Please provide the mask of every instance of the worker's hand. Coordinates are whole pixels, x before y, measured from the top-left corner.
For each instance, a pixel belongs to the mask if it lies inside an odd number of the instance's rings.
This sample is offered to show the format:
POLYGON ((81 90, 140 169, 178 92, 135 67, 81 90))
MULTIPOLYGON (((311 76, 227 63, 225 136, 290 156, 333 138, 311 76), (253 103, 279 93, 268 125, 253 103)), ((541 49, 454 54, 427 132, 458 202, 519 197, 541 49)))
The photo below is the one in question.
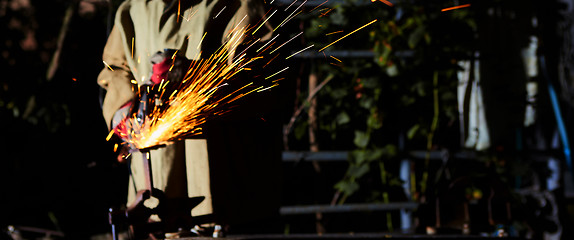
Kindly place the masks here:
MULTIPOLYGON (((150 112, 158 109, 162 109, 169 106, 166 101, 173 91, 177 90, 191 65, 192 61, 183 56, 177 55, 175 50, 169 50, 162 52, 158 52, 151 57, 152 69, 151 77, 140 86, 138 92, 140 96, 125 104, 114 114, 111 125, 115 135, 125 142, 129 142, 130 138, 137 135, 140 128, 144 126, 150 112), (161 86, 161 88, 155 85, 170 81, 161 86)), ((128 149, 121 149, 118 157, 118 161, 123 161, 130 151, 129 144, 122 144, 128 149)))
POLYGON ((184 56, 178 55, 175 50, 167 50, 163 52, 158 52, 151 57, 152 67, 152 73, 150 79, 150 85, 154 85, 159 84, 163 81, 170 81, 171 85, 176 85, 182 81, 187 71, 190 67, 192 62, 193 61, 188 59, 184 56))
POLYGON ((123 163, 127 160, 131 153, 130 154, 130 149, 126 144, 122 144, 119 148, 117 157, 117 161, 121 163, 123 163))
POLYGON ((113 115, 111 126, 114 132, 114 134, 124 140, 127 135, 128 137, 128 133, 131 128, 129 125, 131 123, 126 119, 128 119, 132 112, 132 110, 133 102, 129 102, 125 104, 113 115))

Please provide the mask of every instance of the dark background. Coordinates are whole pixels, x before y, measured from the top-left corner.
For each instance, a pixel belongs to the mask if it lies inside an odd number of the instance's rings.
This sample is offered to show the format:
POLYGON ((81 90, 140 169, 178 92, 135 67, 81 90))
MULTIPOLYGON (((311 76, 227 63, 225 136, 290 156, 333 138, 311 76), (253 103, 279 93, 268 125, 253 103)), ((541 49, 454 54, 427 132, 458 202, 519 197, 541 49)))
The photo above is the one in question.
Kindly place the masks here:
POLYGON ((121 203, 124 197, 126 172, 125 167, 115 162, 112 143, 106 141, 107 129, 100 110, 100 90, 96 82, 97 75, 103 66, 101 55, 107 36, 109 7, 105 2, 83 5, 76 1, 1 1, 0 25, 2 48, 1 72, 0 145, 2 164, 0 168, 0 181, 3 187, 0 196, 3 208, 0 221, 3 231, 8 224, 19 226, 29 226, 63 231, 72 239, 80 239, 96 233, 108 232, 107 214, 108 208, 121 203), (66 8, 72 7, 73 14, 67 26, 62 47, 58 49, 58 37, 63 27, 66 8), (46 75, 49 64, 57 64, 57 70, 50 80, 46 75), (51 61, 56 50, 62 52, 58 61, 51 61), (26 46, 26 35, 35 34, 26 46), (31 113, 24 116, 28 105, 31 113))
MULTIPOLYGON (((96 83, 97 74, 104 66, 101 55, 111 24, 110 20, 114 10, 121 1, 0 0, 0 171, 0 182, 2 183, 0 225, 4 231, 6 225, 29 226, 63 231, 70 239, 83 239, 91 235, 109 232, 108 208, 121 205, 125 200, 127 181, 127 168, 116 162, 112 143, 105 140, 108 132, 100 110, 101 89, 96 83), (67 8, 73 12, 69 21, 65 20, 67 8), (51 66, 56 70, 53 75, 48 74, 51 66), (53 60, 56 53, 61 53, 57 59, 53 60)), ((499 106, 488 111, 494 145, 512 150, 516 144, 515 127, 521 124, 522 117, 520 108, 524 103, 518 100, 525 89, 512 87, 525 81, 519 57, 520 49, 524 48, 530 34, 538 34, 544 44, 541 49, 546 57, 552 79, 558 79, 558 64, 563 43, 563 32, 559 25, 564 19, 560 13, 566 10, 559 0, 541 3, 532 1, 492 1, 473 2, 480 24, 478 30, 480 35, 477 48, 481 50, 483 74, 487 104, 499 106), (492 6, 518 15, 488 15, 487 11, 492 6), (536 30, 527 28, 532 14, 538 14, 540 28, 536 30)), ((290 203, 311 203, 315 200, 325 202, 332 198, 333 189, 329 187, 340 178, 325 174, 323 179, 304 180, 304 177, 315 176, 312 164, 304 163, 294 167, 299 173, 286 176, 295 178, 292 185, 284 186, 288 191, 303 192, 303 197, 290 195, 285 198, 290 203), (321 192, 312 187, 321 187, 321 192)), ((555 123, 544 85, 540 84, 540 93, 538 130, 524 133, 534 142, 542 141, 549 145, 555 131, 555 123), (536 131, 544 133, 540 138, 536 131)), ((561 105, 568 128, 573 116, 569 83, 563 84, 553 81, 561 94, 561 105)), ((459 135, 450 136, 448 131, 442 137, 442 141, 451 144, 458 142, 459 135)), ((293 218, 313 227, 315 218, 293 218)), ((291 69, 291 74, 308 74, 309 68, 291 69)), ((308 148, 307 143, 294 143, 297 149, 308 148)), ((346 166, 338 166, 333 172, 343 174, 346 166)), ((339 45, 357 45, 352 40, 339 42, 339 45)), ((550 149, 552 155, 561 156, 560 150, 550 149)), ((503 153, 514 157, 518 154, 510 150, 503 153)), ((559 199, 565 208, 568 203, 568 199, 559 199)), ((307 44, 303 42, 293 49, 301 49, 307 44)))

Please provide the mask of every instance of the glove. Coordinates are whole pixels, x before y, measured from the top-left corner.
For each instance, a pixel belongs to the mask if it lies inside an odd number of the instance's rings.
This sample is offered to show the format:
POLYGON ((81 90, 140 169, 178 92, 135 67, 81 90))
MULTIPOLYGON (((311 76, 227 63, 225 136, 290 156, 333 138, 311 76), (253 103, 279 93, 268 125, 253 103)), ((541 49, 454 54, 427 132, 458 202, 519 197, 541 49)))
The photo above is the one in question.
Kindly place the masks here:
POLYGON ((151 58, 152 66, 152 71, 151 75, 150 80, 147 84, 152 86, 160 83, 165 80, 169 80, 171 86, 175 86, 182 82, 186 72, 190 68, 192 61, 188 59, 184 56, 178 55, 176 50, 172 49, 165 49, 164 52, 158 52, 154 54, 151 58))
POLYGON ((123 105, 114 115, 112 121, 112 126, 115 134, 125 141, 131 137, 130 131, 132 131, 134 122, 127 120, 134 115, 138 125, 142 125, 150 112, 157 107, 161 108, 163 104, 167 99, 162 99, 158 96, 163 96, 163 98, 168 98, 174 90, 178 89, 187 71, 191 65, 192 61, 183 56, 177 55, 177 51, 172 49, 167 49, 162 52, 158 52, 150 58, 152 65, 152 71, 149 79, 140 86, 139 97, 123 105), (160 89, 156 86, 164 81, 169 81, 169 83, 160 89), (161 91, 167 92, 161 95, 161 91))

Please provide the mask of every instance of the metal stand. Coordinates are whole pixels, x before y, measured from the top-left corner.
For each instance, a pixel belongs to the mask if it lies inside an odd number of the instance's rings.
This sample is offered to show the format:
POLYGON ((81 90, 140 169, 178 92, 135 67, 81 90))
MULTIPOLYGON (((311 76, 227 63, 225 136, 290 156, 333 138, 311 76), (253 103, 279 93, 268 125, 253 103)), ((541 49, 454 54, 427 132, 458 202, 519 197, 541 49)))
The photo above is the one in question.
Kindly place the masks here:
POLYGON ((206 198, 202 196, 190 198, 179 198, 167 199, 163 191, 154 188, 151 162, 150 149, 140 149, 144 167, 145 189, 137 191, 135 202, 126 209, 122 210, 109 209, 109 222, 111 226, 112 235, 114 240, 119 240, 118 224, 126 224, 128 227, 133 239, 147 239, 151 236, 156 235, 162 235, 166 233, 177 231, 178 228, 189 229, 196 225, 211 222, 214 216, 207 215, 191 217, 191 209, 198 205, 206 198), (159 202, 158 205, 152 208, 145 206, 143 202, 152 197, 156 198, 159 202), (153 222, 149 221, 152 215, 157 215, 162 220, 159 222, 153 222))
POLYGON ((151 162, 150 151, 148 150, 141 150, 142 156, 143 158, 144 170, 147 174, 145 175, 145 179, 146 189, 152 192, 153 188, 154 188, 153 181, 153 176, 151 162))

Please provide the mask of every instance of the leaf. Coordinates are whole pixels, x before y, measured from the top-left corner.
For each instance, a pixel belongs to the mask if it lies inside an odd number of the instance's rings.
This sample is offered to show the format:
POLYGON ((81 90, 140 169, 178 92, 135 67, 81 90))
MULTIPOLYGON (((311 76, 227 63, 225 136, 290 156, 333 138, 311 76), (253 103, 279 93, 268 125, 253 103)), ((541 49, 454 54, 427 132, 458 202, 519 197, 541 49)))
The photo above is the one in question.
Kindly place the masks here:
POLYGON ((355 133, 354 143, 357 147, 361 148, 365 148, 368 144, 370 140, 370 136, 369 134, 362 131, 356 130, 355 133))
POLYGON ((337 25, 341 25, 343 26, 347 24, 347 20, 342 10, 344 8, 339 7, 335 9, 337 9, 334 13, 330 14, 330 18, 332 23, 337 25))
POLYGON ((359 104, 362 108, 367 109, 371 109, 374 105, 374 99, 373 99, 369 97, 363 97, 359 100, 359 104))
POLYGON ((366 160, 369 162, 376 161, 374 160, 379 160, 383 155, 385 151, 383 150, 385 149, 377 148, 379 149, 370 150, 366 152, 366 160))
POLYGON ((425 33, 424 35, 425 43, 427 44, 431 44, 432 39, 430 34, 429 33, 425 33))
POLYGON ((366 150, 354 150, 351 152, 351 156, 350 156, 353 162, 357 164, 362 164, 366 159, 366 150))
POLYGON ((401 26, 402 29, 406 29, 411 27, 411 26, 415 24, 415 20, 412 18, 408 18, 403 26, 401 26))
POLYGON ((378 101, 379 100, 381 95, 382 95, 382 89, 380 88, 376 88, 378 89, 374 89, 374 97, 375 101, 378 101))
POLYGON ((350 118, 348 114, 344 111, 340 113, 339 113, 336 118, 335 120, 338 125, 342 125, 350 122, 350 118))
POLYGON ((389 181, 389 185, 392 186, 400 186, 404 183, 401 179, 394 177, 395 178, 391 178, 389 181))
POLYGON ((353 194, 359 190, 359 184, 353 181, 345 180, 339 182, 333 187, 338 190, 345 194, 345 195, 349 196, 353 194))
POLYGON ((387 75, 391 76, 389 77, 394 77, 398 75, 399 73, 398 69, 396 65, 397 64, 393 64, 389 66, 387 66, 386 71, 387 75))
POLYGON ((388 159, 394 157, 398 154, 398 151, 396 145, 392 144, 388 144, 383 148, 383 152, 382 157, 388 159))
POLYGON ((414 103, 415 103, 416 99, 407 95, 403 95, 402 97, 401 95, 401 101, 404 106, 408 106, 414 103))
POLYGON ((414 32, 410 34, 408 40, 408 44, 411 49, 413 49, 417 46, 420 41, 424 36, 426 29, 424 25, 421 25, 416 28, 414 32))
POLYGON ((348 170, 347 171, 347 176, 351 177, 355 179, 361 178, 363 176, 367 173, 368 173, 370 169, 369 164, 353 164, 351 165, 350 165, 348 170))
POLYGON ((381 128, 383 124, 380 118, 376 117, 379 115, 375 113, 372 113, 367 120, 367 126, 372 128, 373 129, 379 129, 381 128))
POLYGON ((335 99, 340 99, 344 97, 348 94, 348 91, 346 89, 340 88, 331 91, 331 97, 335 99))
POLYGON ((423 97, 426 96, 426 92, 424 86, 424 82, 418 82, 414 84, 413 84, 411 88, 411 90, 416 92, 419 96, 423 97))
POLYGON ((378 64, 383 67, 386 66, 387 62, 389 57, 392 52, 392 49, 387 47, 383 47, 382 49, 383 49, 381 54, 379 58, 378 64))
POLYGON ((419 129, 420 128, 420 124, 417 124, 413 126, 408 130, 407 134, 407 138, 410 140, 412 140, 419 129))
POLYGON ((295 129, 294 127, 294 132, 295 138, 299 140, 303 138, 306 134, 308 129, 308 123, 306 122, 301 122, 300 124, 296 124, 295 129))
POLYGON ((373 77, 374 78, 362 78, 361 81, 363 85, 363 87, 367 88, 372 89, 379 87, 379 81, 378 79, 373 77))

